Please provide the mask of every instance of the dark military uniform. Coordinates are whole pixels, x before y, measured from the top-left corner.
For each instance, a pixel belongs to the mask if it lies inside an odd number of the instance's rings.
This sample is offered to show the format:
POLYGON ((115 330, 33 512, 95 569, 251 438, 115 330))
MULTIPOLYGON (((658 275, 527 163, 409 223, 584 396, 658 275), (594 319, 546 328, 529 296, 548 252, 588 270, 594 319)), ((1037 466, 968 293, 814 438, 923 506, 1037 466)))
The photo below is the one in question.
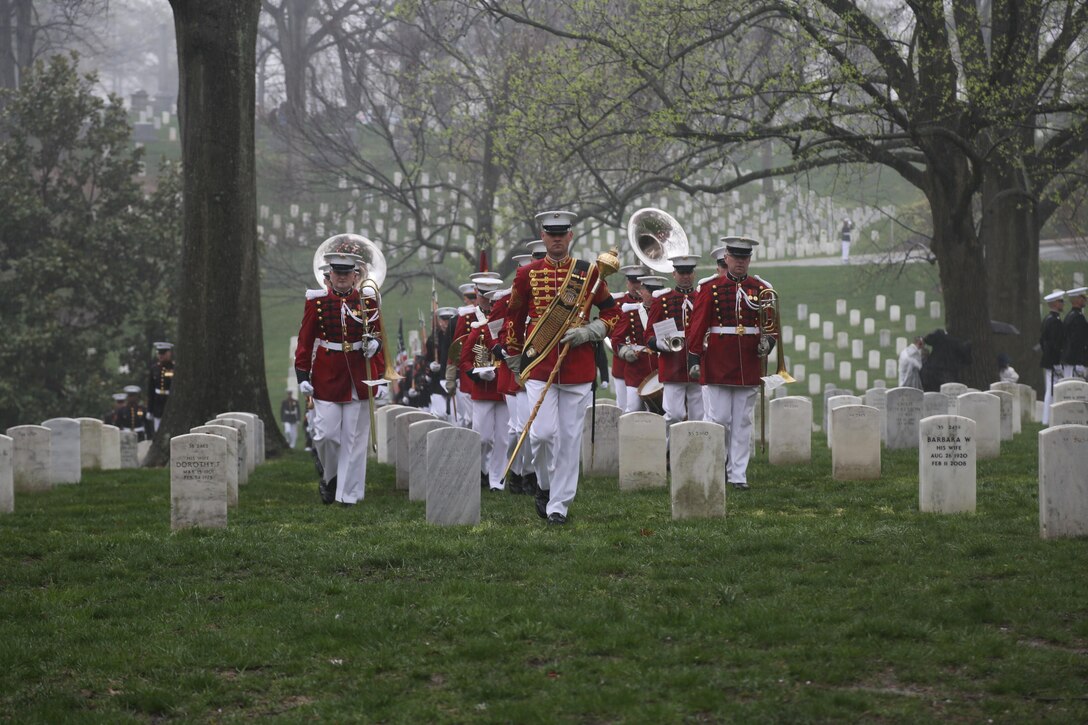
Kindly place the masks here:
POLYGON ((148 405, 147 414, 158 420, 162 419, 171 390, 172 383, 175 372, 175 365, 174 360, 163 362, 157 361, 151 365, 148 388, 148 405))

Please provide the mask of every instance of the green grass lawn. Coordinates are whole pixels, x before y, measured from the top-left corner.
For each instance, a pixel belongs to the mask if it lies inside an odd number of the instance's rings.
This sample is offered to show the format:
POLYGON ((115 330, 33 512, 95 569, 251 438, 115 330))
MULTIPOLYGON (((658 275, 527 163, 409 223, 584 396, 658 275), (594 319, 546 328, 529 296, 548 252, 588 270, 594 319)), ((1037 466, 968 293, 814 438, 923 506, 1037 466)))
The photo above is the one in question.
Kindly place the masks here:
POLYGON ((726 520, 672 521, 665 489, 620 494, 613 479, 583 479, 568 528, 547 529, 532 511, 529 497, 485 494, 480 526, 441 529, 424 523, 424 507, 394 489, 392 468, 371 463, 367 499, 354 509, 320 506, 310 459, 297 453, 259 467, 244 488, 227 530, 170 532, 167 471, 90 472, 81 484, 17 498, 17 512, 0 519, 0 642, 0 717, 18 722, 227 721, 272 715, 281 720, 420 722, 934 721, 1071 723, 1088 721, 1088 581, 1085 577, 1086 540, 1039 540, 1035 442, 1038 426, 1029 426, 996 460, 978 463, 978 513, 943 517, 917 512, 917 458, 911 451, 885 452, 880 482, 834 482, 823 438, 814 439, 814 464, 779 469, 754 461, 749 492, 730 492, 726 520))

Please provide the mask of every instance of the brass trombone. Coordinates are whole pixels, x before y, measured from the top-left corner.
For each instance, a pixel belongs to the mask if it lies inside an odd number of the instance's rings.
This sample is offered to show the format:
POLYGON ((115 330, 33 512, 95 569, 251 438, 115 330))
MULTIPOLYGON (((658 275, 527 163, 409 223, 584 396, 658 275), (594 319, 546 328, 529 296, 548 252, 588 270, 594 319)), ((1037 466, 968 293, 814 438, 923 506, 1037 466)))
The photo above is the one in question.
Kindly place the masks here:
MULTIPOLYGON (((759 293, 757 302, 760 333, 760 349, 769 348, 769 339, 780 337, 780 302, 778 293, 772 288, 766 288, 759 293)), ((792 383, 796 380, 787 372, 784 357, 784 348, 778 338, 775 346, 777 355, 777 369, 775 374, 784 383, 792 383)), ((762 380, 760 388, 761 440, 761 451, 766 454, 766 382, 762 380)), ((768 353, 761 353, 763 378, 768 378, 768 353)))

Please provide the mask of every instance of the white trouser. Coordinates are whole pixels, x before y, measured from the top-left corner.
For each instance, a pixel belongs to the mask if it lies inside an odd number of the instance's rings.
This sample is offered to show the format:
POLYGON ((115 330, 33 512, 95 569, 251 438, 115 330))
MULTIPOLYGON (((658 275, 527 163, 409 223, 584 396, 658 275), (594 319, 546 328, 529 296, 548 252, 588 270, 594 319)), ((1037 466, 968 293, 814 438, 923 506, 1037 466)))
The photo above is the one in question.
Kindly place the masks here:
POLYGON ((161 422, 161 418, 158 418, 148 413, 146 415, 146 419, 151 422, 153 431, 157 432, 158 429, 161 422))
MULTIPOLYGON (((504 460, 508 460, 520 435, 527 412, 523 412, 524 402, 528 398, 524 391, 520 391, 517 395, 504 395, 507 408, 507 420, 508 430, 504 460)), ((526 443, 522 447, 512 462, 509 470, 520 477, 526 473, 526 466, 529 460, 528 452, 531 446, 526 443)))
POLYGON ((456 408, 456 416, 453 422, 458 427, 467 428, 471 429, 472 425, 473 402, 470 396, 458 388, 455 394, 456 408))
POLYGON ((841 260, 844 262, 849 261, 850 250, 851 242, 845 240, 841 242, 842 250, 841 260))
POLYGON ((366 403, 357 399, 347 403, 334 403, 314 399, 313 442, 324 469, 326 483, 335 475, 337 482, 335 501, 352 504, 362 500, 365 494, 366 460, 370 428, 370 417, 363 409, 366 403))
POLYGON ((723 425, 725 429, 726 471, 726 481, 734 484, 747 482, 746 472, 751 450, 751 441, 754 425, 753 414, 759 386, 741 386, 707 385, 707 420, 723 425))
POLYGON ((704 394, 703 387, 696 383, 675 383, 665 382, 663 386, 663 405, 667 436, 669 427, 678 422, 689 421, 702 421, 704 416, 704 394))
POLYGON ((626 401, 623 409, 624 413, 638 412, 645 410, 645 405, 638 393, 638 388, 635 386, 625 385, 625 393, 626 401))
POLYGON ((289 445, 289 448, 294 448, 297 441, 297 423, 285 422, 283 423, 284 429, 284 433, 289 445))
MULTIPOLYGON (((547 390, 530 430, 530 439, 539 488, 551 492, 546 512, 566 515, 577 491, 582 437, 586 408, 589 404, 592 391, 591 383, 576 384, 554 384, 547 390)), ((525 383, 531 409, 540 398, 545 386, 544 381, 529 380, 525 383)))
POLYGON ((1074 378, 1085 379, 1086 366, 1077 364, 1062 364, 1061 369, 1063 378, 1074 378))
POLYGON ((481 435, 481 472, 488 475, 489 488, 501 490, 504 486, 502 477, 505 469, 507 448, 509 438, 508 415, 505 401, 475 400, 473 404, 472 429, 481 435))
POLYGON ((628 391, 626 384, 622 378, 614 378, 616 399, 616 403, 618 407, 626 412, 627 396, 628 391))
POLYGON ((432 393, 428 409, 430 413, 440 420, 448 421, 452 414, 452 410, 448 415, 447 410, 447 397, 437 393, 432 393))

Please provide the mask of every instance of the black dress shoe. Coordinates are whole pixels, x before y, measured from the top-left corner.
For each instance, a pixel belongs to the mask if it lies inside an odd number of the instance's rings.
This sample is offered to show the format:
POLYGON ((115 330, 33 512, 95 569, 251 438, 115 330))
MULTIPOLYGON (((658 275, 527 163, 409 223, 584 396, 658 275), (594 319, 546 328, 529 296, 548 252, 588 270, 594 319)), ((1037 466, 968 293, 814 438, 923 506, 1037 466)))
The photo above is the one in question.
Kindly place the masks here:
POLYGON ((489 488, 489 478, 487 473, 481 473, 481 488, 484 489, 489 488))
POLYGON ((322 503, 327 505, 333 503, 335 499, 337 484, 336 479, 338 478, 334 476, 333 479, 327 482, 323 481, 319 483, 319 492, 322 503))
POLYGON ((732 484, 735 489, 742 490, 747 490, 751 487, 745 482, 741 482, 737 483, 732 484))
POLYGON ((548 519, 547 506, 550 499, 550 491, 541 490, 536 493, 535 500, 535 506, 538 516, 543 519, 548 519))
POLYGON ((518 494, 522 493, 523 480, 522 476, 511 471, 507 474, 506 483, 506 489, 512 494, 518 494))
POLYGON ((317 454, 316 450, 313 450, 312 453, 316 471, 319 481, 324 481, 324 469, 322 464, 317 454))
POLYGON ((567 517, 565 515, 557 513, 553 513, 548 516, 547 521, 548 526, 566 525, 568 521, 567 517))
POLYGON ((538 484, 537 476, 535 472, 532 472, 524 475, 522 484, 523 492, 530 495, 536 495, 540 490, 538 484))

